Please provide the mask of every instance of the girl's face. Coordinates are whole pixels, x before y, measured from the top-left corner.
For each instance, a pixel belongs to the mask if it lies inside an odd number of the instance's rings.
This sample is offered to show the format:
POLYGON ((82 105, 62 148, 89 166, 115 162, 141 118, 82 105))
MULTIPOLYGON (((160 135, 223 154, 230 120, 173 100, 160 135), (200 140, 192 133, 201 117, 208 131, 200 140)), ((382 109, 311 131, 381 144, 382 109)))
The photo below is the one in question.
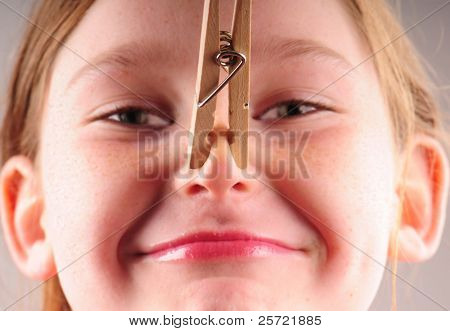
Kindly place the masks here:
MULTIPOLYGON (((57 58, 42 121, 40 152, 38 161, 45 204, 42 220, 51 243, 57 270, 70 266, 58 275, 72 309, 183 310, 250 310, 368 309, 379 285, 384 269, 374 261, 384 263, 388 255, 390 233, 395 219, 397 202, 395 192, 396 164, 389 112, 383 101, 372 60, 347 72, 371 54, 352 20, 340 1, 255 0, 253 4, 252 29, 249 166, 244 172, 231 161, 225 137, 219 134, 208 161, 201 170, 187 170, 187 131, 190 126, 195 91, 203 1, 172 0, 104 1, 96 2, 70 36, 57 58), (251 243, 192 244, 156 254, 146 254, 159 244, 204 232, 219 234, 241 233, 277 241, 274 245, 251 243), (293 114, 275 121, 288 107, 295 107, 293 114), (309 104, 296 109, 294 100, 308 99, 309 104), (84 59, 98 66, 93 69, 84 59), (132 112, 119 114, 122 108, 132 112)), ((228 127, 228 88, 217 96, 215 129, 220 133, 228 127)), ((231 31, 233 1, 221 0, 221 30, 231 31)))

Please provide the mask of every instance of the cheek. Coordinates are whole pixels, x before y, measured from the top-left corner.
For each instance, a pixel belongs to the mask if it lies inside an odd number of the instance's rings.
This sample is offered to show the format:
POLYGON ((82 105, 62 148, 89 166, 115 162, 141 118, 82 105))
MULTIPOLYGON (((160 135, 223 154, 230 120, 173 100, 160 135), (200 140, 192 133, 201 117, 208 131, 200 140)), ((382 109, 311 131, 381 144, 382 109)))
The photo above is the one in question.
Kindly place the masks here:
MULTIPOLYGON (((318 128, 312 130, 303 148, 286 147, 280 148, 273 153, 269 168, 275 163, 288 165, 294 162, 297 169, 294 175, 287 178, 272 179, 271 184, 297 207, 300 214, 308 219, 318 230, 326 247, 326 255, 316 279, 317 291, 324 291, 324 297, 329 297, 326 291, 334 291, 336 298, 351 297, 355 300, 365 300, 375 293, 382 275, 387 253, 390 229, 395 218, 395 176, 395 164, 390 131, 371 121, 363 121, 357 124, 355 120, 346 120, 322 129, 318 128), (353 284, 365 283, 364 294, 359 296, 354 292, 359 290, 353 284), (296 153, 302 153, 301 159, 296 153), (372 295, 367 295, 368 290, 372 295)), ((300 140, 292 140, 291 145, 301 146, 300 140)))
MULTIPOLYGON (((109 141, 97 133, 81 137, 68 134, 58 139, 53 139, 53 134, 44 134, 40 157, 42 170, 42 181, 46 205, 44 217, 52 244, 58 270, 70 266, 60 275, 65 291, 70 292, 71 304, 75 305, 84 300, 78 290, 83 289, 95 291, 102 287, 106 290, 115 287, 119 281, 124 281, 128 275, 117 254, 119 240, 131 223, 139 220, 139 216, 162 198, 166 190, 164 165, 177 163, 172 152, 166 151, 169 155, 163 156, 164 149, 144 147, 134 139, 109 141)), ((126 289, 123 285, 122 290, 104 291, 104 293, 119 295, 126 289)))

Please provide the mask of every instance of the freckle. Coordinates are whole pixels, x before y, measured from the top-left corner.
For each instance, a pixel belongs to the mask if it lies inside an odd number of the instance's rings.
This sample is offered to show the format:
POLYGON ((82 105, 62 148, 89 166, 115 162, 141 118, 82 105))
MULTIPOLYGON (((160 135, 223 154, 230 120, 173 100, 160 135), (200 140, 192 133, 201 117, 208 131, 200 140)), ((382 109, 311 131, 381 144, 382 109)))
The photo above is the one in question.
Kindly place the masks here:
POLYGON ((349 296, 352 297, 353 297, 353 293, 350 293, 349 296))

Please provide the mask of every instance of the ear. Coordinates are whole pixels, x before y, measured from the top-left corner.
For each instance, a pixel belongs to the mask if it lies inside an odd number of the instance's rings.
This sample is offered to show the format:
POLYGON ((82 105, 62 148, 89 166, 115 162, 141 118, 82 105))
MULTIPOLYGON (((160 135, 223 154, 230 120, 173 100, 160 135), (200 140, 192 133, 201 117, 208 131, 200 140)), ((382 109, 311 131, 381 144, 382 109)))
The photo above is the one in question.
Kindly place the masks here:
POLYGON ((51 250, 45 231, 41 224, 41 219, 43 208, 43 201, 37 184, 35 170, 31 161, 27 158, 23 156, 14 156, 8 160, 2 169, 0 176, 0 200, 1 222, 6 242, 12 257, 19 269, 26 275, 31 278, 41 280, 46 280, 51 277, 56 273, 56 269, 51 250))
MULTIPOLYGON (((449 186, 449 166, 447 157, 441 144, 433 137, 418 133, 413 139, 409 160, 406 164, 404 183, 400 181, 396 192, 400 192, 403 187, 405 196, 402 205, 402 216, 397 233, 398 257, 399 261, 412 262, 418 262, 426 260, 433 256, 439 246, 445 222, 447 201, 449 186)), ((389 256, 393 257, 393 248, 391 244, 389 256)))

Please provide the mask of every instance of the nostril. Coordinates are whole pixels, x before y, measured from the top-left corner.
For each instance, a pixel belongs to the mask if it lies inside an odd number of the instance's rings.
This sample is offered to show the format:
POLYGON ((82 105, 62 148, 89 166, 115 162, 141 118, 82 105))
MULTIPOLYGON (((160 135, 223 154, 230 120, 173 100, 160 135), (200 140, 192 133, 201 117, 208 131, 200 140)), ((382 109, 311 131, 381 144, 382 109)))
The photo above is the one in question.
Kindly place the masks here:
POLYGON ((197 184, 195 184, 191 186, 187 189, 189 195, 193 195, 199 193, 201 193, 203 191, 207 191, 207 190, 204 186, 197 184))
POLYGON ((245 192, 247 191, 247 186, 240 182, 239 182, 235 184, 234 184, 232 188, 238 191, 245 192))

